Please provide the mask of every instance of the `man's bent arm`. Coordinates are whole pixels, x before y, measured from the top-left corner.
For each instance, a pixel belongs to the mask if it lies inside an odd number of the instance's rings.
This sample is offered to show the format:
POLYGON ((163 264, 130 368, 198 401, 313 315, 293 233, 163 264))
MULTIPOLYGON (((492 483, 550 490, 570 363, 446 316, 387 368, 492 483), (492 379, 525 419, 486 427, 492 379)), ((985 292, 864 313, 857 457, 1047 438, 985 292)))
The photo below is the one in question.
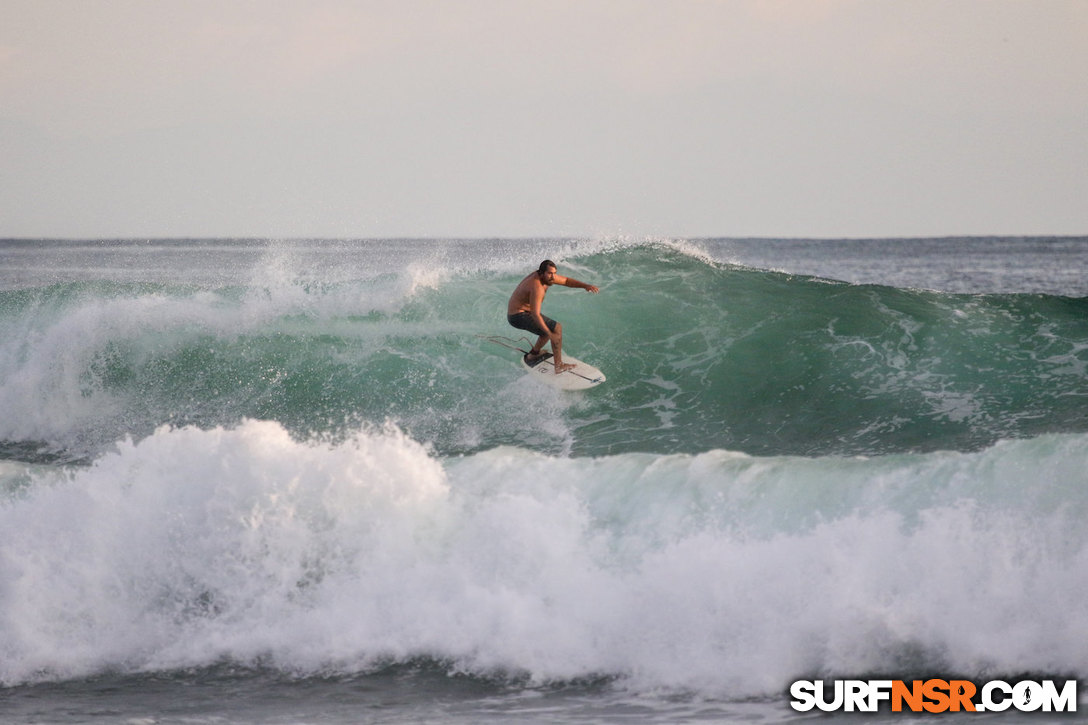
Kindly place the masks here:
POLYGON ((542 287, 534 288, 530 291, 530 308, 529 313, 534 318, 539 329, 545 330, 550 341, 554 342, 556 338, 555 333, 550 330, 544 321, 541 311, 544 295, 546 290, 542 287))

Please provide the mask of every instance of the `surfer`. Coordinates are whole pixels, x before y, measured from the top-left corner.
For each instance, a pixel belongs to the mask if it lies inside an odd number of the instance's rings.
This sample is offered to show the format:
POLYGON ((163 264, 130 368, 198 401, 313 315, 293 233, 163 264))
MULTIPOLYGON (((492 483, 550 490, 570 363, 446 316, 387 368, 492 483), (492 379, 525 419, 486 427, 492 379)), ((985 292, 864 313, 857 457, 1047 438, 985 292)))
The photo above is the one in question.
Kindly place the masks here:
POLYGON ((555 263, 550 260, 544 260, 537 270, 526 276, 515 289, 508 302, 508 323, 514 327, 539 335, 538 339, 526 357, 526 362, 530 364, 539 359, 543 354, 543 346, 550 341, 554 358, 554 366, 556 374, 572 369, 575 365, 562 363, 562 325, 541 313, 542 303, 548 288, 553 284, 584 289, 592 293, 598 293, 600 288, 568 277, 558 275, 555 263))

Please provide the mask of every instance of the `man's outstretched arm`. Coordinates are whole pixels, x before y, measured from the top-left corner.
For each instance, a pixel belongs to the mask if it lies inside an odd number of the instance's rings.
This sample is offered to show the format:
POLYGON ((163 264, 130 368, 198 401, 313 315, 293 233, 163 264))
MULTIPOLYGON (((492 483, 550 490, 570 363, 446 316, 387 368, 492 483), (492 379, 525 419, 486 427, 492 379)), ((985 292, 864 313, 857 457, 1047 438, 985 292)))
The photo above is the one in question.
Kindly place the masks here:
POLYGON ((592 293, 599 293, 599 287, 585 283, 572 278, 556 275, 554 279, 554 283, 567 287, 584 289, 592 293))

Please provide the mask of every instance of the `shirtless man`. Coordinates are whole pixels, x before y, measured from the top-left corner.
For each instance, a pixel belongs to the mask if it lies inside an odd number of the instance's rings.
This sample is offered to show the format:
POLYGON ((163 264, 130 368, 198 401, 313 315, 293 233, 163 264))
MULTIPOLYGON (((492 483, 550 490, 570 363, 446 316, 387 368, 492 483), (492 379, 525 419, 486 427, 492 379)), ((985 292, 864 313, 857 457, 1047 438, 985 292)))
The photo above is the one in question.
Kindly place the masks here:
POLYGON ((543 346, 550 341, 554 358, 555 374, 574 368, 573 364, 562 363, 562 327, 560 323, 541 314, 541 305, 548 289, 552 284, 584 289, 592 293, 599 293, 599 288, 556 273, 556 266, 551 260, 544 260, 538 269, 525 277, 518 285, 508 301, 508 321, 513 327, 531 332, 540 336, 526 357, 526 362, 530 364, 541 357, 543 346))

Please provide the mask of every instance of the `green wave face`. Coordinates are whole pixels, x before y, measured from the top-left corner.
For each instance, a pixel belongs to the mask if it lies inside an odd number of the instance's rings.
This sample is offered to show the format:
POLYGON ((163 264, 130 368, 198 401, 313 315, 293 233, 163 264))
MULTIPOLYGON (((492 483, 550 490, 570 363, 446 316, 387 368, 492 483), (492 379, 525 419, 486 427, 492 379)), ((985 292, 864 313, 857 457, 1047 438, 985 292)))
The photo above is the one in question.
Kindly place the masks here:
POLYGON ((11 451, 82 458, 127 435, 142 437, 162 425, 230 426, 245 418, 278 420, 295 434, 340 436, 366 423, 394 422, 444 456, 512 444, 552 453, 592 456, 626 452, 672 453, 725 449, 757 454, 875 454, 943 449, 977 450, 999 439, 1088 430, 1088 300, 1036 295, 962 295, 842 283, 720 264, 669 246, 643 245, 595 251, 560 262, 560 272, 601 286, 599 296, 561 287, 550 290, 543 311, 564 323, 565 350, 603 369, 609 382, 587 393, 561 393, 524 378, 515 354, 478 336, 522 336, 505 322, 505 300, 521 275, 494 263, 465 268, 442 260, 346 277, 274 277, 221 287, 121 282, 72 282, 0 293, 0 445, 11 451))

